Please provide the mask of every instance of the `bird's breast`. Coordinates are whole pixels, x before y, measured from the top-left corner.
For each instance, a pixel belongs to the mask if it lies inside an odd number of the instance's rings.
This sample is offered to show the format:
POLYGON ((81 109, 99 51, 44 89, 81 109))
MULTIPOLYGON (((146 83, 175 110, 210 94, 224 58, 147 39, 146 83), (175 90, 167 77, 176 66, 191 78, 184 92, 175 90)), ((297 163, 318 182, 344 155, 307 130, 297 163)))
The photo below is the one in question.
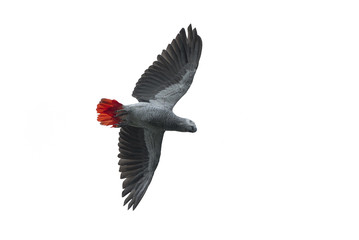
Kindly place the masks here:
POLYGON ((159 107, 153 106, 150 104, 136 104, 131 107, 129 124, 137 127, 141 127, 150 129, 153 128, 165 130, 171 130, 175 124, 176 116, 171 110, 159 107))

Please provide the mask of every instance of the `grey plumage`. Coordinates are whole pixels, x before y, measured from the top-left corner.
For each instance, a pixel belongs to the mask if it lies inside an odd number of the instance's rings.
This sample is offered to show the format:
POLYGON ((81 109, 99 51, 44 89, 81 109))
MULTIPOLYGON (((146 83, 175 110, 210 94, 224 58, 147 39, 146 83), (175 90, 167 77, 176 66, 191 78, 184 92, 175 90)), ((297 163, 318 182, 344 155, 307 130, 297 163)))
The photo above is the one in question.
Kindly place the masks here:
POLYGON ((157 59, 144 73, 138 81, 132 95, 140 102, 136 104, 123 106, 124 115, 119 138, 119 161, 121 177, 126 179, 123 182, 123 189, 122 196, 125 197, 124 205, 128 204, 128 209, 132 208, 135 209, 144 195, 151 181, 160 159, 162 139, 165 131, 169 130, 187 132, 196 132, 196 125, 190 120, 176 116, 172 111, 173 108, 177 102, 187 91, 192 83, 194 75, 198 66, 202 48, 202 40, 198 35, 196 30, 190 24, 187 37, 184 29, 182 29, 177 36, 157 58, 157 59))
POLYGON ((179 94, 169 93, 174 98, 172 102, 168 102, 168 107, 172 109, 176 103, 187 91, 191 84, 200 59, 202 47, 202 41, 195 28, 192 30, 191 24, 188 28, 188 39, 184 29, 182 29, 175 39, 168 45, 167 49, 163 51, 161 55, 158 55, 157 59, 144 73, 138 81, 132 95, 141 102, 148 102, 165 101, 163 94, 158 96, 164 90, 170 91, 174 85, 179 84, 180 89, 176 89, 179 94), (190 73, 187 77, 186 73, 190 73))

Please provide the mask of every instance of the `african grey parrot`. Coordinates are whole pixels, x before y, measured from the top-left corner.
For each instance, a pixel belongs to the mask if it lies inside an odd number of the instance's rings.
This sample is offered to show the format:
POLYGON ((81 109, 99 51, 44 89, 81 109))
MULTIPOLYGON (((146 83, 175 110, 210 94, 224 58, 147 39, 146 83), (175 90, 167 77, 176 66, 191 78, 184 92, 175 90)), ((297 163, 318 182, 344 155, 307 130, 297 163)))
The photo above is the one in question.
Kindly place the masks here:
POLYGON ((138 81, 133 92, 132 96, 138 99, 139 103, 128 105, 123 105, 117 101, 103 98, 97 106, 98 120, 102 125, 112 125, 112 127, 121 127, 119 139, 119 161, 121 177, 126 179, 123 182, 123 188, 122 197, 128 195, 124 202, 125 206, 128 202, 128 209, 132 208, 135 209, 144 195, 151 181, 160 158, 163 135, 166 130, 185 132, 196 132, 197 128, 194 122, 188 119, 179 117, 174 114, 172 110, 175 105, 179 100, 187 91, 191 85, 200 59, 202 47, 202 41, 196 30, 190 24, 187 30, 189 36, 186 36, 185 30, 182 28, 176 37, 161 54, 157 56, 157 60, 147 69, 138 81))

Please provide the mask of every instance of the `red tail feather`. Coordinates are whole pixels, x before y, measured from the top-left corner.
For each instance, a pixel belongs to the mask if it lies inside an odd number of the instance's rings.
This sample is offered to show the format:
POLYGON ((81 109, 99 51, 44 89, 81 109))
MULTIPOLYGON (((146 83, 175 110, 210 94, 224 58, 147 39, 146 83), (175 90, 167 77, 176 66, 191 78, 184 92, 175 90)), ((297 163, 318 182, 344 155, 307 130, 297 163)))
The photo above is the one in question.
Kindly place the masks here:
POLYGON ((119 113, 116 111, 123 109, 123 105, 115 100, 112 100, 104 98, 103 97, 97 106, 97 113, 99 113, 97 119, 100 123, 102 125, 112 125, 112 127, 119 127, 118 125, 122 122, 121 117, 117 116, 117 117, 115 116, 119 113))

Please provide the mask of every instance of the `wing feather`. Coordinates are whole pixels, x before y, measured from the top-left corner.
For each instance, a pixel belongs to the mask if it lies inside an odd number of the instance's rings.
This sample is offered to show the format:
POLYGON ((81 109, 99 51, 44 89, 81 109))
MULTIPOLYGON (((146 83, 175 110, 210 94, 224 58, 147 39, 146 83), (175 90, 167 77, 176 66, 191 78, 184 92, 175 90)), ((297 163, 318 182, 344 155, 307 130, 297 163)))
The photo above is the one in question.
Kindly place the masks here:
POLYGON ((161 54, 157 56, 157 60, 147 69, 138 81, 132 95, 139 100, 137 101, 149 102, 162 105, 168 108, 172 109, 178 101, 187 91, 191 85, 200 59, 202 47, 202 41, 196 30, 189 25, 187 32, 189 33, 187 37, 185 30, 181 29, 179 33, 161 54))
POLYGON ((123 126, 120 131, 119 146, 120 154, 118 155, 120 159, 119 161, 121 177, 126 179, 123 182, 123 190, 122 195, 123 197, 127 196, 124 202, 124 205, 128 204, 128 209, 132 208, 135 209, 144 195, 152 179, 154 172, 157 167, 159 161, 163 136, 164 132, 162 131, 151 131, 146 129, 128 126, 123 126))

